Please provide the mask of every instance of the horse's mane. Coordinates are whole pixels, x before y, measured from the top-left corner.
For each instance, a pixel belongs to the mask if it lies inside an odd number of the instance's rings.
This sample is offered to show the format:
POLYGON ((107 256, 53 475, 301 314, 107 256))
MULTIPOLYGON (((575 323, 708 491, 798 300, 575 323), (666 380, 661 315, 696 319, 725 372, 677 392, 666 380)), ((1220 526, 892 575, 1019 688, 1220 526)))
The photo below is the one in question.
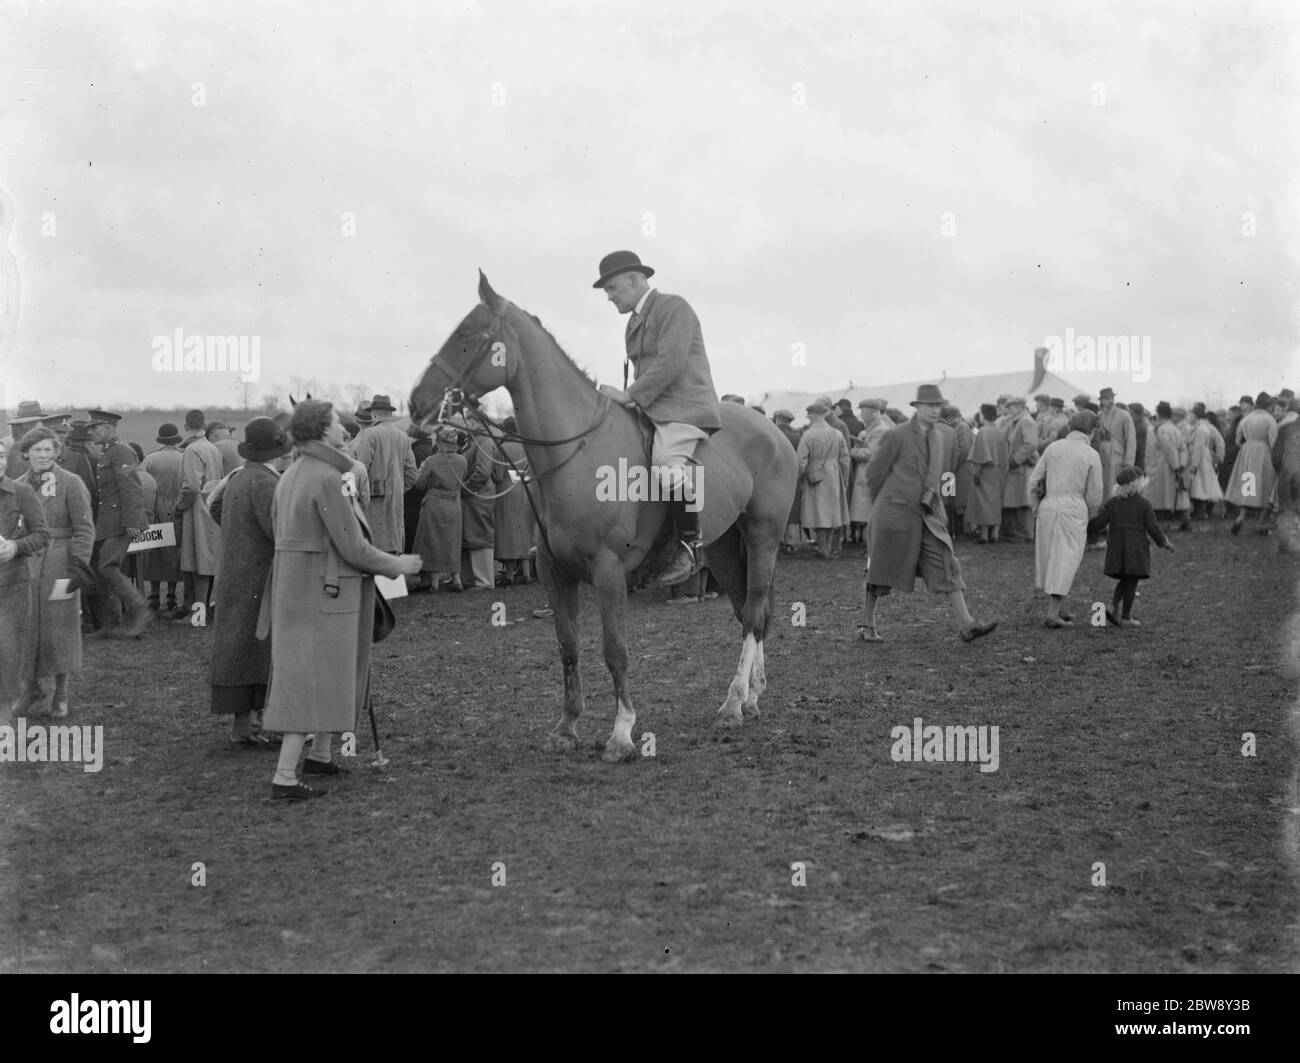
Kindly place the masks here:
MULTIPOLYGON (((515 304, 511 304, 534 323, 548 338, 563 358, 594 388, 598 387, 597 382, 587 370, 577 364, 567 353, 553 335, 544 325, 537 316, 515 304)), ((490 324, 491 310, 481 303, 466 318, 458 331, 467 338, 490 324)))

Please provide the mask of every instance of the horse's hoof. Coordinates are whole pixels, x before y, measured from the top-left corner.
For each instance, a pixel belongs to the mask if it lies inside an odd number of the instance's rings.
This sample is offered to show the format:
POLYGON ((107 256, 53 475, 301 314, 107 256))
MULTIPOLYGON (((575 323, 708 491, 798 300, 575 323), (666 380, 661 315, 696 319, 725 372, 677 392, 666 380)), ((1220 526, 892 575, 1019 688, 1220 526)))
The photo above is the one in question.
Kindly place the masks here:
POLYGON ((749 719, 756 719, 762 716, 756 701, 751 703, 747 701, 742 707, 743 717, 749 719))
POLYGON ((635 746, 630 744, 625 747, 611 744, 607 744, 602 754, 602 760, 608 763, 619 763, 631 760, 635 757, 636 751, 635 746))
POLYGON ((552 733, 547 738, 546 747, 548 751, 562 753, 572 752, 577 747, 577 739, 568 734, 552 733))
POLYGON ((715 718, 714 725, 714 729, 725 730, 731 730, 740 729, 743 725, 743 716, 739 711, 733 715, 729 713, 725 714, 720 714, 715 718))

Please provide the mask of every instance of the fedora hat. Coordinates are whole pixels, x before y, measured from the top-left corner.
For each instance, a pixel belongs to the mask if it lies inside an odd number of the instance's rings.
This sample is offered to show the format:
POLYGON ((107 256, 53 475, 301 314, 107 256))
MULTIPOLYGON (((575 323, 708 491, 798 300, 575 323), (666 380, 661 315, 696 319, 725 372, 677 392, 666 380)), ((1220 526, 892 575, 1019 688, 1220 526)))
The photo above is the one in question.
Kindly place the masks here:
POLYGON ((829 407, 819 400, 811 404, 806 407, 806 412, 813 415, 826 415, 829 411, 829 407))
POLYGON ((372 399, 369 405, 369 411, 381 410, 385 410, 389 412, 395 412, 395 407, 392 403, 388 395, 376 394, 372 399))
POLYGON ((256 417, 251 420, 244 429, 244 441, 238 444, 238 453, 248 461, 265 462, 288 453, 293 447, 293 440, 284 429, 269 417, 256 417))
POLYGON ((115 426, 122 419, 122 415, 114 412, 98 409, 92 409, 88 411, 89 419, 89 428, 99 424, 109 424, 115 426))
POLYGON ((1112 399, 1115 397, 1115 393, 1113 389, 1109 387, 1106 387, 1101 389, 1098 395, 1099 399, 1112 399))
POLYGON ((353 418, 358 424, 364 427, 373 424, 373 419, 370 413, 370 405, 362 401, 358 406, 353 418))
POLYGON ((783 409, 778 409, 773 413, 772 418, 775 421, 780 420, 784 420, 792 422, 794 419, 794 414, 790 411, 783 409))
POLYGON ((183 438, 175 424, 169 423, 165 423, 160 426, 155 442, 164 445, 177 445, 183 441, 183 438))
POLYGON ((655 271, 652 267, 642 264, 637 254, 630 251, 615 251, 605 256, 601 260, 598 269, 599 277, 591 286, 596 289, 602 288, 612 277, 624 272, 633 271, 641 272, 646 278, 652 277, 655 271))
POLYGON ((15 417, 10 418, 9 423, 13 425, 34 423, 42 420, 48 415, 44 413, 39 402, 35 400, 20 401, 15 417))
POLYGON ((945 405, 948 401, 941 395, 939 387, 935 385, 926 384, 918 386, 917 398, 910 403, 914 408, 920 405, 945 405))

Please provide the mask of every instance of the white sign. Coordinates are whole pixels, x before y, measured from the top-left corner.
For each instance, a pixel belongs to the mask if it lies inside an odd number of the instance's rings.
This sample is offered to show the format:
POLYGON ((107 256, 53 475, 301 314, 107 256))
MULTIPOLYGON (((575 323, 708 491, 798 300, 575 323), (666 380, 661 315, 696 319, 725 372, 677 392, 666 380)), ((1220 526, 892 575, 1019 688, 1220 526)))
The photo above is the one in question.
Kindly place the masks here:
POLYGON ((133 553, 168 547, 173 547, 177 546, 174 523, 169 522, 150 525, 142 531, 132 536, 132 542, 127 551, 133 553))

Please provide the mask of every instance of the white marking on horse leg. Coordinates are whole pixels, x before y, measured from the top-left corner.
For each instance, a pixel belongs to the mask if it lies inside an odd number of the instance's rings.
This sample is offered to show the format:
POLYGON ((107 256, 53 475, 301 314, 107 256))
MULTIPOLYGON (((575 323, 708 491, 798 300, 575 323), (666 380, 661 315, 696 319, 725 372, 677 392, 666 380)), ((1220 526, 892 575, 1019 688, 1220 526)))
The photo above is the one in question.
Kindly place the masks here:
POLYGON ((747 634, 744 639, 742 650, 737 672, 730 685, 727 697, 718 713, 719 723, 726 721, 738 723, 744 720, 741 707, 749 695, 749 678, 757 650, 757 643, 753 634, 747 634))
POLYGON ((616 762, 631 758, 635 755, 635 746, 632 740, 631 731, 636 718, 634 711, 626 701, 619 699, 613 730, 604 752, 603 759, 610 762, 616 762))
POLYGON ((743 713, 748 716, 759 716, 758 699, 764 692, 767 685, 765 673, 764 646, 762 641, 757 641, 750 679, 750 685, 748 694, 743 703, 743 713))

